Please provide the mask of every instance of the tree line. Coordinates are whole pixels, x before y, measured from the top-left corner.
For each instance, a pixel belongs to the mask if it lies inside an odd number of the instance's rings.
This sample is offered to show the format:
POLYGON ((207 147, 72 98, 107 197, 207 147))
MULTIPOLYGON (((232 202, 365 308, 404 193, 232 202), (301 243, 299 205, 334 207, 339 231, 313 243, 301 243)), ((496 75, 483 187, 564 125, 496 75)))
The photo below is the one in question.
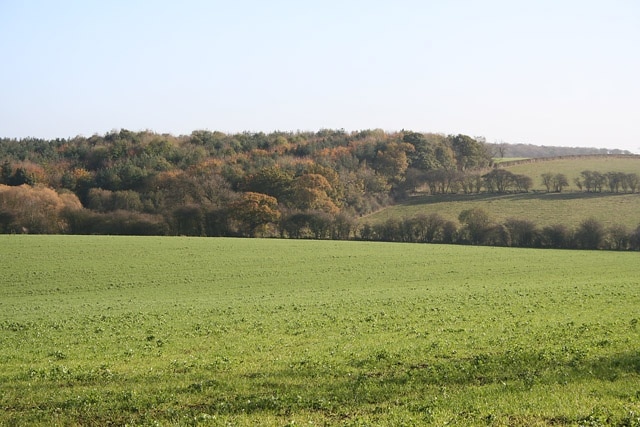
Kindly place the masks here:
MULTIPOLYGON (((0 139, 0 233, 44 233, 274 237, 293 238, 391 240, 390 232, 365 225, 358 229, 358 218, 425 189, 433 194, 490 192, 495 193, 528 192, 533 184, 532 178, 493 166, 491 148, 482 140, 463 135, 448 135, 412 132, 321 130, 317 132, 225 133, 199 130, 182 136, 120 130, 101 135, 50 140, 36 139, 0 139)), ((636 191, 638 187, 631 174, 585 172, 575 184, 588 191, 636 191)), ((486 243, 487 239, 467 239, 456 224, 448 224, 442 232, 425 231, 428 241, 486 243)), ((549 177, 547 191, 561 191, 566 184, 566 177, 556 174, 549 177)), ((420 236, 410 241, 422 241, 420 236)))
POLYGON ((540 227, 528 219, 510 218, 502 223, 495 222, 483 208, 473 208, 461 212, 458 218, 458 223, 444 218, 436 212, 428 215, 419 214, 409 218, 391 218, 383 222, 374 224, 364 224, 359 230, 358 238, 365 240, 396 242, 458 244, 536 248, 575 249, 640 250, 640 226, 631 230, 621 225, 614 225, 608 228, 595 218, 587 218, 574 228, 570 228, 562 224, 556 224, 540 227))
POLYGON ((119 130, 102 135, 51 140, 33 139, 0 139, 0 183, 3 187, 0 200, 0 232, 123 234, 145 234, 233 236, 295 235, 293 224, 319 223, 319 219, 344 222, 375 211, 409 194, 411 185, 423 185, 407 178, 432 169, 444 169, 468 172, 490 167, 491 156, 484 144, 466 135, 425 134, 407 131, 389 133, 377 129, 349 133, 342 130, 323 130, 316 132, 290 132, 225 134, 221 132, 197 131, 181 136, 119 130), (55 197, 66 200, 75 198, 73 203, 59 204, 55 197), (43 188, 52 190, 56 195, 44 196, 43 188), (34 209, 41 209, 37 214, 30 213, 34 209))

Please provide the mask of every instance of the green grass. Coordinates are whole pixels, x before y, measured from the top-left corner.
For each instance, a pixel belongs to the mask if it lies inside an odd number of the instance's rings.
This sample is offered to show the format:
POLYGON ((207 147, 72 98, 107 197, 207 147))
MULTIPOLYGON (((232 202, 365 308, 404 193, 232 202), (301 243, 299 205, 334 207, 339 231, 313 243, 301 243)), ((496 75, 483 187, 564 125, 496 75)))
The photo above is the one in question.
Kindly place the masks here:
POLYGON ((528 159, 525 157, 506 157, 502 158, 494 158, 492 159, 493 163, 498 164, 506 162, 515 161, 524 160, 528 159))
POLYGON ((440 195, 435 196, 423 195, 413 197, 406 202, 389 207, 364 218, 359 222, 373 224, 385 221, 390 218, 409 218, 419 214, 438 213, 447 219, 456 222, 459 215, 463 210, 478 207, 485 209, 496 223, 503 223, 508 218, 529 219, 540 227, 555 224, 563 224, 569 227, 575 227, 588 218, 595 218, 607 226, 622 225, 634 230, 640 223, 640 194, 608 193, 586 193, 577 190, 573 181, 583 170, 592 170, 604 173, 611 171, 640 174, 640 157, 586 157, 580 158, 547 160, 504 167, 513 173, 527 175, 533 179, 535 192, 518 194, 440 195), (540 176, 545 172, 564 173, 570 181, 570 186, 561 193, 542 193, 543 187, 540 176))
POLYGON ((391 206, 364 218, 359 222, 373 224, 385 221, 390 218, 408 218, 421 214, 437 213, 445 218, 456 222, 460 212, 467 209, 479 207, 487 211, 494 222, 501 223, 510 218, 529 219, 540 227, 553 224, 563 224, 569 227, 575 227, 588 218, 595 218, 608 227, 620 224, 632 229, 640 225, 640 194, 589 193, 564 192, 560 193, 483 194, 475 195, 427 195, 413 197, 406 202, 391 206))
POLYGON ((316 241, 68 236, 0 236, 2 275, 0 295, 0 425, 425 425, 638 425, 640 418, 639 284, 640 270, 636 253, 536 250, 459 246, 316 241))
POLYGON ((569 181, 568 191, 579 191, 574 183, 574 179, 580 177, 580 173, 585 170, 597 171, 602 173, 613 172, 635 173, 640 175, 640 156, 632 157, 605 156, 597 157, 586 156, 582 158, 555 159, 526 163, 510 166, 503 167, 515 174, 522 174, 531 177, 534 182, 533 189, 544 190, 545 188, 542 183, 541 175, 548 172, 553 173, 562 173, 566 175, 569 181))

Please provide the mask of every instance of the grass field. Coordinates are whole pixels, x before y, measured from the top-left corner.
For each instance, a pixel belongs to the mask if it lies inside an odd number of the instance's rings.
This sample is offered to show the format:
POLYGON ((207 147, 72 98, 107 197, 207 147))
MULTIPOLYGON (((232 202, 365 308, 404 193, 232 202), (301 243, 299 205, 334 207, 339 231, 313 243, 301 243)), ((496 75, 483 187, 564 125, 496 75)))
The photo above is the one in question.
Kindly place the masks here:
POLYGON ((492 160, 494 164, 499 164, 501 163, 514 161, 525 160, 529 158, 523 157, 506 157, 504 158, 493 158, 492 160))
POLYGON ((637 253, 537 250, 460 246, 287 240, 0 235, 1 288, 0 298, 0 425, 471 425, 640 425, 640 265, 637 253))
POLYGON ((553 159, 504 167, 513 173, 527 175, 533 179, 535 192, 517 194, 429 195, 419 195, 411 198, 406 202, 391 206, 361 219, 360 222, 373 224, 383 222, 390 218, 410 218, 420 214, 438 213, 446 219, 456 222, 459 215, 463 210, 480 207, 489 213, 493 221, 501 223, 510 218, 531 220, 539 227, 556 224, 563 224, 569 227, 575 227, 587 218, 595 218, 607 227, 621 224, 633 230, 640 225, 640 194, 604 193, 586 193, 578 190, 573 181, 583 170, 591 170, 603 173, 611 171, 640 174, 640 157, 587 157, 581 158, 553 159), (547 172, 566 174, 571 184, 563 193, 553 193, 539 192, 544 190, 540 176, 547 172))
POLYGON ((640 194, 585 193, 575 192, 557 193, 486 194, 462 195, 427 195, 413 197, 406 202, 391 206, 361 219, 360 222, 372 224, 382 222, 390 218, 408 218, 421 214, 437 213, 447 219, 457 222, 459 214, 464 210, 479 207, 488 212, 492 220, 501 224, 508 218, 529 219, 540 227, 555 224, 563 224, 569 227, 575 227, 587 218, 595 218, 607 227, 620 224, 632 229, 640 226, 640 194))
POLYGON ((544 173, 561 173, 565 174, 569 181, 568 191, 577 191, 578 189, 574 183, 574 179, 580 177, 580 173, 586 170, 597 171, 602 173, 613 172, 635 173, 640 175, 640 156, 634 157, 619 157, 615 156, 607 157, 593 157, 587 156, 582 158, 552 159, 531 163, 526 163, 503 167, 515 174, 522 174, 531 177, 534 182, 533 189, 544 190, 545 188, 542 183, 541 176, 544 173))

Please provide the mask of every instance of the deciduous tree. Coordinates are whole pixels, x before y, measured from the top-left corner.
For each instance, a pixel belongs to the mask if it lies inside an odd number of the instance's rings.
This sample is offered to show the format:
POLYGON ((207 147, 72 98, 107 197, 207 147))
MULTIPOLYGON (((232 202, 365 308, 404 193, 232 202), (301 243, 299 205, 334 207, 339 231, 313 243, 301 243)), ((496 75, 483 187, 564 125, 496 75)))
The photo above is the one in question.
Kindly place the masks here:
POLYGON ((575 238, 577 246, 582 249, 600 249, 604 241, 605 235, 605 229, 601 222, 593 218, 589 218, 581 222, 575 233, 575 238))
POLYGON ((339 212, 339 208, 329 195, 333 190, 331 185, 327 179, 322 175, 318 174, 306 174, 296 178, 293 182, 292 187, 293 203, 296 208, 309 211, 318 210, 333 214, 339 212))
POLYGON ((280 217, 281 213, 278 209, 278 203, 276 198, 265 194, 250 192, 244 192, 237 201, 231 203, 230 210, 231 215, 239 224, 245 235, 253 237, 264 231, 269 224, 276 223, 280 217))
POLYGON ((458 218, 461 224, 463 224, 463 231, 471 244, 480 244, 484 243, 486 237, 491 227, 491 221, 487 212, 481 208, 471 208, 473 209, 468 209, 461 212, 458 218))
POLYGON ((510 218, 506 221, 504 225, 509 235, 509 241, 512 246, 523 247, 529 247, 533 246, 537 236, 537 232, 535 224, 531 220, 510 218))

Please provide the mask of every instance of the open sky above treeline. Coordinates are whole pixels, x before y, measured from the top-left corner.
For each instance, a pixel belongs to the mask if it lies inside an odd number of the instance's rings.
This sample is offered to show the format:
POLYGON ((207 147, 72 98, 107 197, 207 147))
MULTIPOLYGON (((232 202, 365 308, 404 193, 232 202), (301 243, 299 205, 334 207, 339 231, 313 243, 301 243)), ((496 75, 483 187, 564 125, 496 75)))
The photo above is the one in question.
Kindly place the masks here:
POLYGON ((203 129, 232 132, 317 130, 322 128, 353 130, 380 128, 389 131, 405 129, 486 137, 487 141, 556 146, 604 147, 640 152, 640 82, 640 56, 636 54, 640 39, 640 3, 629 1, 469 1, 365 0, 306 2, 281 0, 197 1, 29 1, 9 0, 0 2, 0 132, 0 137, 62 138, 100 134, 122 128, 180 135, 203 129))

